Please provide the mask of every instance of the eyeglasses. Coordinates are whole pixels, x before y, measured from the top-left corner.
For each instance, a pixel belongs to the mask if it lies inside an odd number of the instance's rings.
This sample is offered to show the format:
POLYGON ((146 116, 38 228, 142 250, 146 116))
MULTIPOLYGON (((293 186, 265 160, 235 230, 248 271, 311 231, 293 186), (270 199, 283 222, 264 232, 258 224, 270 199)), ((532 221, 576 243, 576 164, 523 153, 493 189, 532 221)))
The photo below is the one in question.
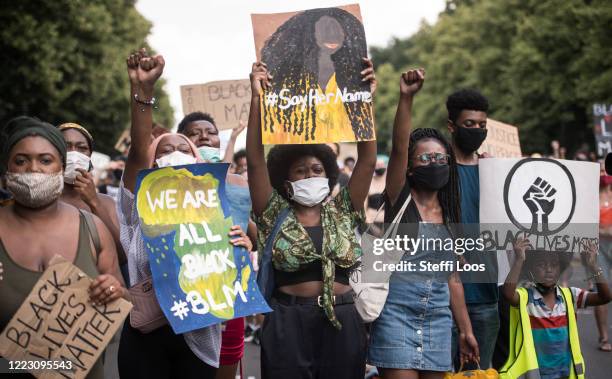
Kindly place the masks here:
POLYGON ((447 164, 450 157, 450 155, 449 154, 439 153, 435 153, 431 152, 433 153, 425 153, 418 155, 417 154, 417 159, 422 163, 427 164, 431 162, 445 164, 447 164))

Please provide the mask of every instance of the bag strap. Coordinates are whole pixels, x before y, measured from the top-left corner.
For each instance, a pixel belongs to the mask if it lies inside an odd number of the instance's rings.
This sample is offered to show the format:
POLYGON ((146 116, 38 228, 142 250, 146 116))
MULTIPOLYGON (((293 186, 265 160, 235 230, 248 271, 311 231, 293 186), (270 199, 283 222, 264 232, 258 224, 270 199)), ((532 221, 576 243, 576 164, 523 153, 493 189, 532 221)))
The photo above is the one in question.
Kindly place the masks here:
POLYGON ((101 252, 101 243, 99 234, 91 213, 83 210, 79 208, 79 211, 85 220, 86 226, 93 242, 96 254, 96 260, 101 252))
POLYGON ((281 226, 290 213, 290 207, 286 207, 281 210, 272 230, 272 231, 266 240, 265 247, 265 251, 270 245, 270 248, 275 238, 279 231, 281 226))
POLYGON ((395 217, 392 222, 392 226, 385 233, 382 238, 386 239, 393 233, 394 236, 397 232, 397 230, 399 227, 399 223, 405 212, 412 198, 410 193, 407 197, 407 198, 395 217))
MULTIPOLYGON (((397 230, 398 226, 397 226, 399 222, 403 216, 406 210, 411 199, 411 194, 409 193, 405 201, 393 220, 391 224, 393 229, 397 230)), ((386 204, 384 202, 379 208, 374 219, 375 221, 378 217, 378 216, 386 204)), ((390 229, 384 234, 383 238, 387 238, 393 230, 390 229)), ((369 233, 372 223, 367 226, 367 227, 363 234, 369 233)))

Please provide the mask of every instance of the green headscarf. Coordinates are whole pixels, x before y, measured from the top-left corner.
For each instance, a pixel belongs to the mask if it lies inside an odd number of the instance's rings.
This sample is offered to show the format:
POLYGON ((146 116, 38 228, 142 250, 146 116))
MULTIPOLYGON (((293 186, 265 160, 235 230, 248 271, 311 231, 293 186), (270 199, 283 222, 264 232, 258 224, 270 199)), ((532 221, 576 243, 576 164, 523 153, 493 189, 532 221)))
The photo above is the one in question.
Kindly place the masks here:
POLYGON ((65 169, 67 149, 62 133, 57 128, 52 125, 35 118, 26 116, 20 116, 10 120, 3 128, 0 132, 0 140, 2 144, 0 150, 0 174, 4 174, 7 170, 9 154, 14 145, 24 138, 31 136, 39 136, 48 140, 58 151, 62 158, 62 164, 65 169))

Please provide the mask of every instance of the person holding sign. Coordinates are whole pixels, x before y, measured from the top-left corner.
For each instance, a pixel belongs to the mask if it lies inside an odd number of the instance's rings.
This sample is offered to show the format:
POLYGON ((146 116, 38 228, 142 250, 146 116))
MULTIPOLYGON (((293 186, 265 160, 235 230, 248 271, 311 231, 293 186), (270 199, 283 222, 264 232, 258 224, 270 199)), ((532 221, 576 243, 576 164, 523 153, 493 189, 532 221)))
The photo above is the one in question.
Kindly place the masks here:
MULTIPOLYGON (((348 186, 332 199, 328 198, 340 172, 333 152, 327 145, 290 145, 276 146, 270 150, 266 166, 261 132, 260 101, 264 87, 269 88, 273 79, 262 61, 252 65, 251 79, 252 97, 247 134, 247 158, 249 177, 249 187, 253 204, 253 216, 258 228, 258 251, 263 253, 265 249, 271 249, 274 268, 274 291, 271 307, 275 311, 265 317, 261 340, 262 353, 261 357, 262 377, 269 378, 306 377, 353 378, 364 377, 366 342, 365 328, 353 304, 353 294, 349 285, 349 273, 361 255, 361 249, 353 231, 366 220, 363 207, 372 178, 376 161, 376 142, 358 142, 358 160, 348 186)), ((369 80, 372 93, 377 85, 372 72, 368 72, 364 80, 369 80)))
MULTIPOLYGON (((179 124, 177 132, 188 137, 198 149, 201 159, 206 162, 214 163, 219 162, 220 146, 219 132, 214 120, 209 114, 200 112, 192 112, 184 117, 179 124)), ((238 364, 244 353, 244 317, 226 322, 222 335, 222 341, 220 357, 220 365, 217 375, 218 379, 225 377, 234 379, 238 364)), ((245 229, 251 225, 255 235, 253 222, 248 219, 248 215, 251 209, 251 202, 246 179, 242 175, 228 174, 226 178, 226 190, 230 205, 244 216, 242 220, 245 229)), ((236 139, 247 125, 240 121, 240 126, 232 130, 226 151, 224 161, 231 160, 236 139)))
MULTIPOLYGON (((452 370, 451 349, 451 338, 452 314, 460 328, 462 361, 479 360, 478 348, 466 310, 462 285, 458 274, 452 270, 438 270, 433 267, 452 263, 451 268, 459 264, 458 260, 451 250, 420 247, 413 255, 404 254, 402 260, 414 265, 418 270, 393 272, 389 280, 389 290, 385 305, 380 315, 372 325, 370 345, 368 352, 368 363, 377 366, 383 378, 443 378, 445 373, 452 370)), ((392 152, 388 163, 385 193, 385 223, 391 223, 402 209, 406 209, 401 218, 398 233, 411 238, 445 240, 456 236, 457 229, 451 225, 459 222, 460 215, 457 165, 453 149, 442 135, 435 129, 417 129, 410 133, 413 98, 425 81, 425 70, 419 69, 403 73, 400 79, 400 98, 394 123, 392 152)))
POLYGON ((519 238, 513 243, 514 263, 503 286, 503 294, 512 307, 510 311, 509 356, 507 361, 500 371, 500 379, 512 379, 521 377, 536 377, 544 379, 561 378, 586 378, 584 360, 580 351, 580 343, 575 314, 576 309, 608 304, 612 299, 607 281, 603 275, 603 271, 597 264, 597 245, 588 241, 582 248, 581 257, 589 272, 589 279, 594 281, 598 292, 591 292, 575 287, 568 288, 558 285, 560 276, 571 263, 571 253, 535 250, 528 238, 519 238), (517 288, 518 283, 522 280, 532 282, 526 286, 517 288), (513 346, 521 346, 520 350, 513 346))
MULTIPOLYGON (((131 102, 132 124, 130 132, 132 142, 118 196, 118 211, 121 228, 121 240, 128 257, 131 285, 137 284, 151 277, 151 270, 142 232, 134 194, 138 171, 150 168, 183 165, 201 162, 197 148, 187 137, 181 134, 165 134, 150 142, 152 119, 152 107, 155 102, 153 95, 155 84, 163 72, 165 62, 161 54, 150 58, 144 49, 126 59, 131 88, 131 102)), ((183 378, 214 378, 219 361, 221 328, 219 324, 178 335, 166 324, 148 333, 143 333, 126 323, 123 331, 119 353, 119 375, 131 378, 168 378, 178 374, 183 378)), ((249 240, 239 226, 233 226, 229 235, 236 238, 229 241, 234 245, 249 248, 249 240)))
MULTIPOLYGON (((0 174, 6 174, 6 186, 14 195, 15 203, 0 209, 0 259, 4 267, 3 279, 0 283, 0 328, 4 329, 13 315, 19 308, 52 260, 58 254, 78 267, 86 274, 95 278, 90 287, 91 301, 96 304, 106 304, 127 294, 119 269, 113 237, 106 226, 98 217, 60 201, 64 182, 64 172, 66 165, 66 144, 60 131, 53 126, 34 118, 22 116, 9 121, 1 132, 0 174)), ((90 371, 88 378, 104 378, 104 372, 100 359, 90 371)), ((38 308, 33 311, 40 322, 50 314, 44 308, 38 308)))

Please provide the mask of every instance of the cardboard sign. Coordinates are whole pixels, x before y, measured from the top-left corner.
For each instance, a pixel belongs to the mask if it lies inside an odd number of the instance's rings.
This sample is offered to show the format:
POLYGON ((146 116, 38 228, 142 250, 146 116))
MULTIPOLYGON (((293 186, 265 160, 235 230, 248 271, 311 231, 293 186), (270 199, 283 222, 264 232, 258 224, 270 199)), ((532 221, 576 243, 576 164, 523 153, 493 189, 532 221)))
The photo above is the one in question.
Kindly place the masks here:
POLYGON ((598 157, 602 158, 612 151, 612 104, 593 104, 593 112, 594 132, 598 157))
POLYGON ((485 250, 498 252, 500 271, 499 281, 503 282, 509 269, 508 259, 504 251, 512 249, 512 244, 516 238, 528 237, 533 250, 579 254, 582 250, 586 241, 596 241, 598 237, 599 206, 598 201, 599 175, 599 165, 595 163, 543 158, 508 159, 489 158, 479 160, 480 192, 480 219, 481 235, 484 240, 485 250))
POLYGON ((269 73, 273 76, 271 89, 265 90, 261 100, 262 139, 264 144, 298 144, 365 141, 375 139, 374 120, 369 82, 362 82, 361 71, 366 68, 362 58, 367 57, 367 46, 358 3, 340 7, 314 9, 297 12, 270 14, 252 14, 252 20, 257 59, 267 64, 269 73))
POLYGON ((145 244, 148 254, 157 299, 175 333, 183 333, 243 316, 271 311, 257 288, 253 268, 246 250, 230 244, 228 233, 234 223, 226 193, 225 179, 229 164, 216 163, 169 167, 140 171, 136 188, 136 202, 145 244))
POLYGON ((244 80, 234 80, 218 81, 201 84, 187 85, 181 86, 181 95, 183 111, 185 115, 198 111, 209 113, 214 118, 216 126, 221 130, 232 129, 238 126, 240 121, 247 122, 250 107, 251 93, 250 81, 246 79, 244 80))
POLYGON ((131 140, 129 128, 128 130, 124 130, 118 139, 114 147, 117 151, 126 156, 130 148, 131 140))
POLYGON ((38 378, 84 378, 96 362, 129 313, 132 305, 122 298, 102 306, 95 306, 89 303, 88 289, 92 279, 71 263, 58 256, 52 261, 21 306, 0 336, 0 355, 13 361, 33 361, 32 366, 37 368, 46 367, 43 371, 29 371, 38 378), (50 362, 57 363, 53 369, 47 366, 50 362))
POLYGON ((480 154, 486 152, 491 156, 497 158, 521 158, 522 156, 518 131, 517 127, 491 119, 487 119, 487 137, 479 149, 480 154))

